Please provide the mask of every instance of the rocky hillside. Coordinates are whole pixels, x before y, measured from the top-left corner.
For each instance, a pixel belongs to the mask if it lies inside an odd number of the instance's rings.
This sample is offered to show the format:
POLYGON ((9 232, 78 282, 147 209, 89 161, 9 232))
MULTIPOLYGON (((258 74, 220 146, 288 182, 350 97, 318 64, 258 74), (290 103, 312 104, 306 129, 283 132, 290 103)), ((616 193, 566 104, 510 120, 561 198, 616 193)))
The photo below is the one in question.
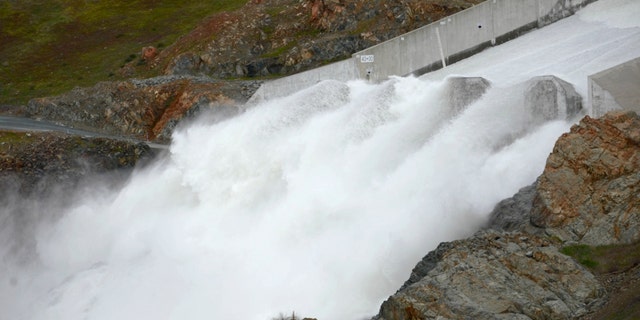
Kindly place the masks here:
POLYGON ((0 27, 0 38, 7 45, 0 50, 1 74, 0 113, 21 115, 50 121, 76 128, 94 128, 100 132, 166 142, 177 121, 205 107, 239 105, 248 99, 263 79, 291 74, 345 58, 355 52, 479 3, 485 0, 369 1, 355 0, 253 0, 242 4, 228 0, 219 8, 185 6, 182 10, 175 9, 165 0, 152 5, 129 0, 126 6, 133 17, 140 16, 153 30, 145 30, 139 21, 119 21, 121 13, 114 9, 125 5, 118 1, 114 8, 103 8, 96 4, 81 4, 60 0, 50 9, 62 16, 61 20, 46 21, 55 17, 41 14, 38 6, 26 4, 6 4, 0 8, 0 21, 33 20, 44 20, 42 29, 34 30, 35 36, 16 26, 14 31, 0 27), (173 24, 167 17, 168 12, 196 17, 198 10, 211 10, 212 14, 197 23, 194 28, 171 43, 152 43, 160 39, 171 40, 170 34, 178 31, 163 29, 173 24), (86 84, 90 81, 92 86, 74 89, 58 95, 63 89, 86 84), (131 50, 132 46, 137 46, 136 52, 126 56, 122 50, 131 50), (98 25, 114 25, 112 31, 98 25), (159 14, 157 22, 152 12, 159 14), (48 97, 37 98, 37 93, 48 97), (26 107, 19 106, 27 100, 26 107), (230 11, 220 9, 238 8, 230 11))
POLYGON ((211 16, 190 33, 182 37, 151 60, 150 67, 157 68, 165 74, 201 74, 219 78, 281 76, 320 66, 329 62, 349 57, 353 53, 434 21, 483 1, 483 0, 374 1, 354 0, 251 0, 239 11, 211 16))
POLYGON ((640 314, 640 286, 640 203, 637 196, 640 183, 640 117, 633 112, 615 112, 598 119, 586 117, 558 140, 542 174, 534 185, 524 188, 512 198, 504 200, 495 207, 489 227, 470 238, 441 244, 420 261, 403 287, 382 304, 377 320, 451 319, 610 319, 636 319, 640 314))
POLYGON ((43 119, 67 126, 114 136, 125 136, 140 140, 151 140, 159 142, 168 142, 172 132, 178 122, 204 110, 215 109, 218 116, 237 114, 241 107, 241 101, 245 101, 260 83, 253 81, 219 81, 207 77, 167 76, 140 80, 132 80, 117 82, 102 82, 93 87, 73 90, 60 96, 32 99, 26 107, 15 108, 13 114, 38 119, 43 119))

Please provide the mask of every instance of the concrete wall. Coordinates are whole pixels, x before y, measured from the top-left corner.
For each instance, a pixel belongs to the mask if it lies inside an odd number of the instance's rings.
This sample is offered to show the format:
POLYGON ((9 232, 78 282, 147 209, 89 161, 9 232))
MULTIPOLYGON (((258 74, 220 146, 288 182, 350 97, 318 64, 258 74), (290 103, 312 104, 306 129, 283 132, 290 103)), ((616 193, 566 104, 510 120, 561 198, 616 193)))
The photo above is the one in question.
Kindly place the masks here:
POLYGON ((303 89, 310 87, 319 81, 332 79, 334 80, 347 81, 352 80, 357 78, 354 59, 348 59, 289 76, 265 82, 252 96, 247 104, 253 104, 262 101, 286 96, 303 89))
POLYGON ((529 30, 543 26, 571 15, 584 6, 597 0, 488 0, 482 3, 426 26, 354 54, 359 79, 368 78, 373 81, 382 81, 393 75, 424 74, 468 57, 490 46, 499 44, 517 37, 529 30))
POLYGON ((588 77, 588 93, 591 106, 591 116, 596 117, 600 117, 609 111, 621 109, 632 110, 640 114, 640 58, 636 58, 588 77))
POLYGON ((265 83, 250 101, 256 101, 284 96, 312 85, 321 80, 333 79, 342 81, 360 79, 376 82, 385 80, 392 76, 420 75, 463 59, 481 51, 486 48, 513 39, 528 31, 551 23, 571 15, 586 5, 597 0, 487 0, 482 3, 418 29, 356 53, 350 59, 330 65, 265 83))

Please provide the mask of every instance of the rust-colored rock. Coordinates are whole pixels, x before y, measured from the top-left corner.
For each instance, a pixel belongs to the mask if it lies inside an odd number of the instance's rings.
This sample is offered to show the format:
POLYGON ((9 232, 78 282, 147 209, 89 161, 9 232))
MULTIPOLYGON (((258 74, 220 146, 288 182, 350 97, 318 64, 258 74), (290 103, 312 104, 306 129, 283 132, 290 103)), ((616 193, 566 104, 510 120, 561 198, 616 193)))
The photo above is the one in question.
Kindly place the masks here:
POLYGON ((152 46, 142 47, 141 57, 143 60, 148 62, 152 60, 157 57, 158 53, 158 50, 154 47, 152 46))
POLYGON ((321 18, 324 11, 324 1, 320 0, 314 0, 311 5, 311 21, 317 21, 321 18))
POLYGON ((551 233, 565 241, 575 241, 591 245, 599 245, 634 242, 640 239, 640 118, 636 113, 629 111, 618 111, 610 113, 599 119, 586 117, 569 132, 560 137, 547 161, 544 173, 538 178, 538 186, 531 213, 531 223, 539 227, 544 227, 551 233))

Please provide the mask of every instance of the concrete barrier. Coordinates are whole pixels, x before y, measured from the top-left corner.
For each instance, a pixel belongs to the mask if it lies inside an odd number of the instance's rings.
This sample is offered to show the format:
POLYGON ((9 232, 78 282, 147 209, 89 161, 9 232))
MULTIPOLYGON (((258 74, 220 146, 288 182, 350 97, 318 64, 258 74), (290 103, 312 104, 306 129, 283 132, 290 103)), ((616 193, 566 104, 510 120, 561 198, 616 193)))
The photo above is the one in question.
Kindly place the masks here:
POLYGON ((481 77, 449 77, 447 80, 447 92, 449 107, 449 109, 452 115, 456 115, 461 113, 470 105, 482 97, 490 87, 491 85, 489 81, 481 77))
POLYGON ((273 80, 266 82, 259 87, 246 104, 251 105, 262 101, 287 96, 298 91, 309 87, 323 80, 330 80, 349 81, 357 78, 355 66, 353 58, 345 60, 289 76, 273 80))
POLYGON ((582 98, 576 91, 573 85, 557 77, 551 75, 534 77, 527 82, 527 86, 524 94, 525 98, 525 110, 529 111, 532 121, 537 124, 541 124, 547 121, 559 119, 568 120, 572 119, 581 113, 583 107, 582 98))
POLYGON ((609 111, 622 109, 627 110, 632 110, 640 114, 640 58, 636 58, 588 77, 588 94, 591 106, 591 116, 596 117, 600 117, 609 111))
POLYGON ((383 81, 392 76, 420 75, 444 67, 477 53, 490 46, 496 45, 515 38, 532 29, 541 27, 571 15, 581 8, 598 0, 488 0, 484 2, 428 25, 353 54, 352 58, 319 68, 265 83, 250 101, 256 101, 284 96, 312 85, 318 81, 331 79, 344 81, 360 79, 376 82, 383 81))
POLYGON ((517 37, 526 32, 546 25, 571 15, 581 8, 597 0, 489 0, 406 34, 354 54, 359 79, 369 79, 373 81, 382 81, 393 75, 405 76, 410 74, 419 75, 438 69, 461 60, 479 52, 490 46, 500 44, 517 37))

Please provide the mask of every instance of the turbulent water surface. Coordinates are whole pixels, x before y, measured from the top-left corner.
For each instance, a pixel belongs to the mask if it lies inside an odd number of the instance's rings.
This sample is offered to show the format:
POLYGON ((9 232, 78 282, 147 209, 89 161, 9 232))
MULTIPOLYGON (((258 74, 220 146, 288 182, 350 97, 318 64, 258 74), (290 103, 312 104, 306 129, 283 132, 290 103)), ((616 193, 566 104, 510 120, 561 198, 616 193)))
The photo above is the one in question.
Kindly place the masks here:
POLYGON ((580 93, 586 93, 586 76, 634 57, 640 50, 640 29, 626 13, 640 8, 635 1, 601 0, 596 8, 487 51, 451 67, 419 78, 398 78, 376 85, 359 82, 326 81, 288 97, 254 106, 241 115, 215 124, 205 116, 174 134, 171 150, 154 164, 137 172, 123 187, 114 190, 96 185, 78 190, 73 205, 61 207, 52 200, 37 202, 14 199, 4 204, 0 234, 0 310, 2 319, 269 319, 290 312, 322 319, 361 319, 375 315, 381 302, 401 285, 416 262, 439 242, 469 235, 480 227, 495 203, 536 180, 557 137, 572 124, 562 120, 535 125, 524 108, 522 82, 534 75, 554 74, 575 84, 580 93), (492 82, 491 90, 461 113, 451 114, 447 93, 447 74, 482 75, 492 82), (16 211, 27 217, 16 222, 16 211))

